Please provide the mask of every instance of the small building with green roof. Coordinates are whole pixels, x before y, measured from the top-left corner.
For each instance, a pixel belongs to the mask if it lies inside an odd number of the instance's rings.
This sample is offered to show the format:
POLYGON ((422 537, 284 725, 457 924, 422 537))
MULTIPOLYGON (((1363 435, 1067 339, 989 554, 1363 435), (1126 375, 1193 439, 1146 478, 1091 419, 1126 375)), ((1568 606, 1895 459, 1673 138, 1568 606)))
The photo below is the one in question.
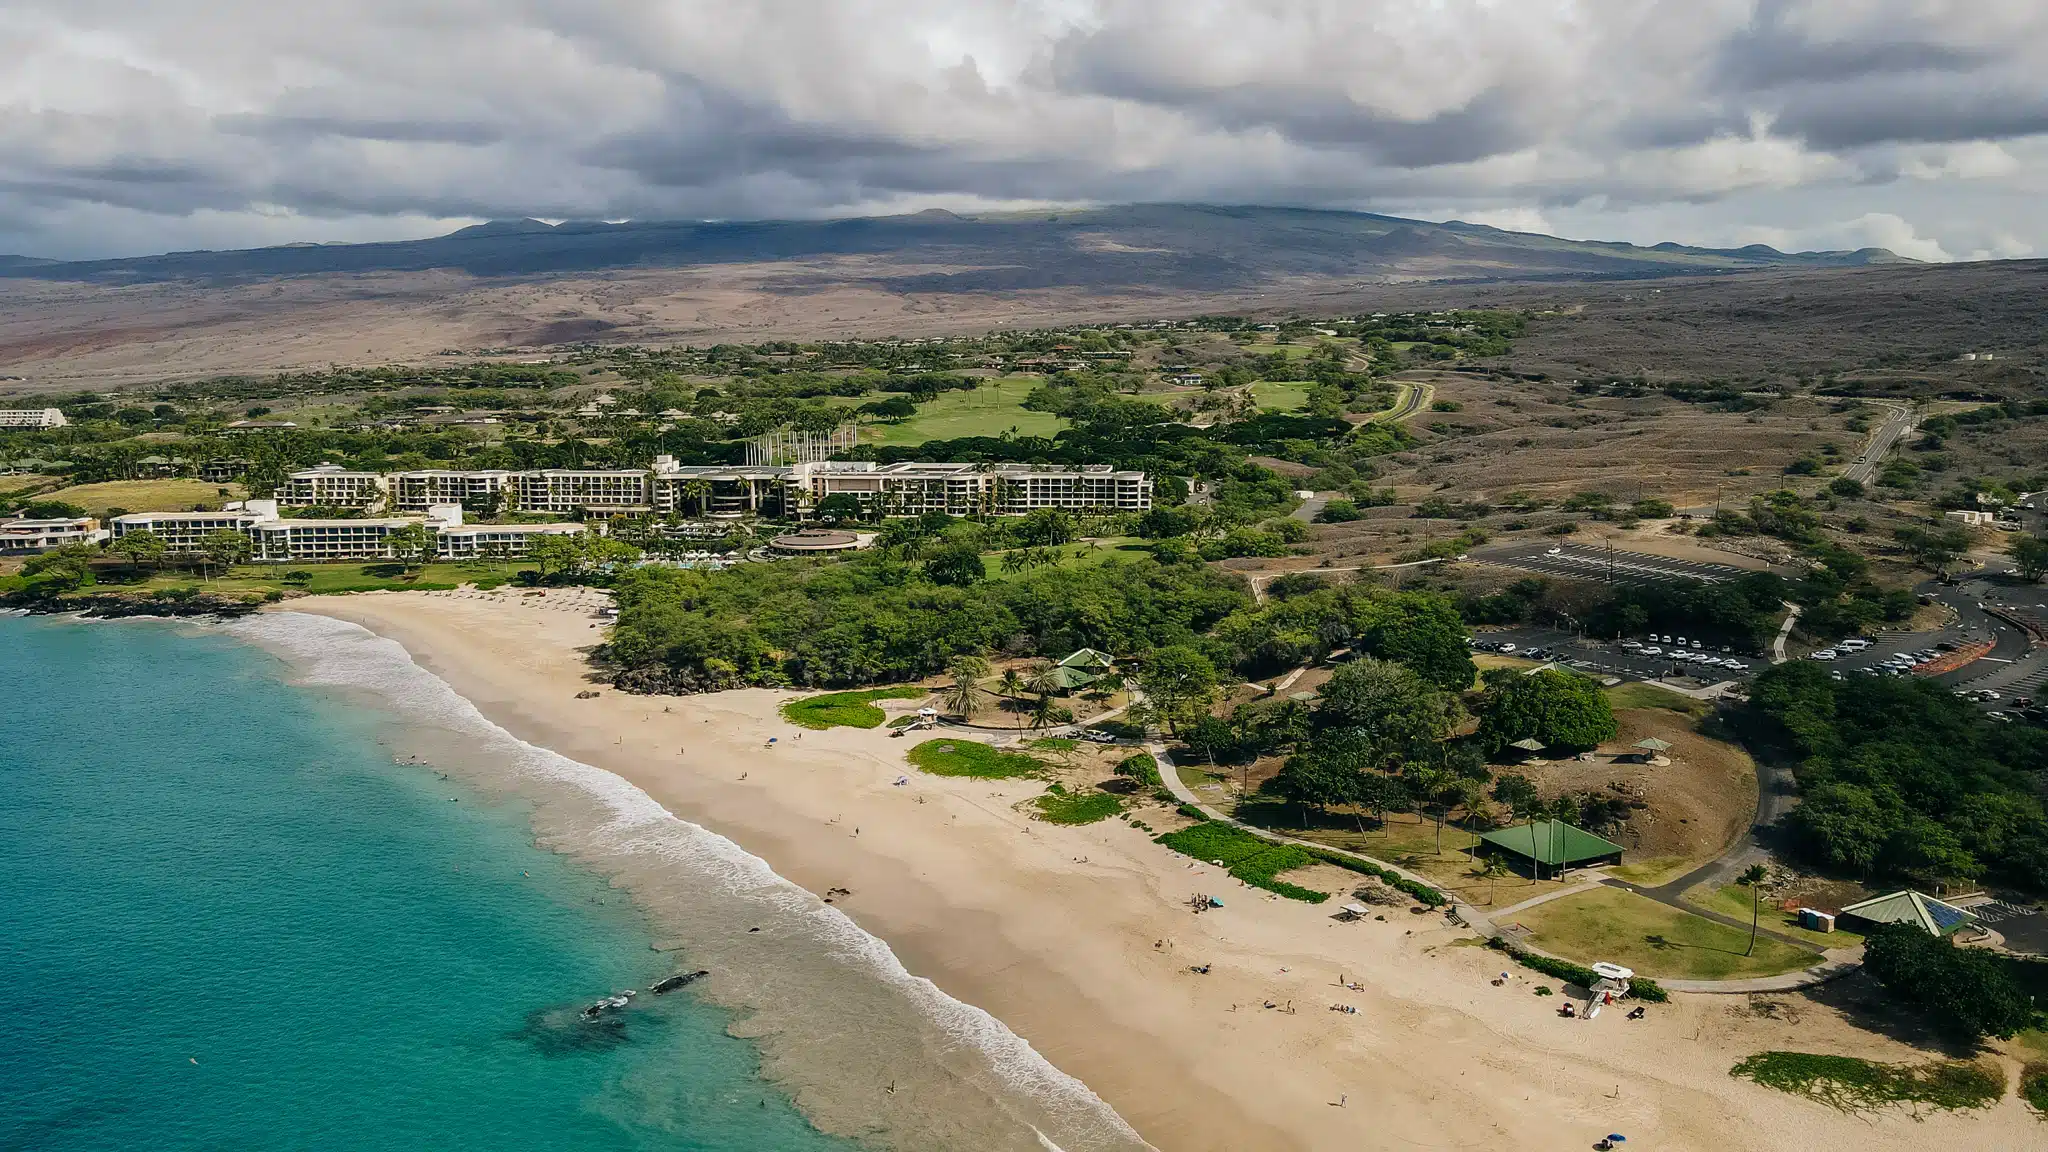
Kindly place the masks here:
POLYGON ((1977 917, 1963 909, 1917 891, 1903 890, 1841 908, 1839 916, 1841 926, 1860 932, 1866 932, 1879 925, 1894 923, 1914 924, 1934 936, 1944 936, 1977 922, 1977 917))
POLYGON ((1527 822, 1483 833, 1479 839, 1485 848, 1523 862, 1532 870, 1554 871, 1591 864, 1617 864, 1621 862, 1623 847, 1588 831, 1558 820, 1527 822))

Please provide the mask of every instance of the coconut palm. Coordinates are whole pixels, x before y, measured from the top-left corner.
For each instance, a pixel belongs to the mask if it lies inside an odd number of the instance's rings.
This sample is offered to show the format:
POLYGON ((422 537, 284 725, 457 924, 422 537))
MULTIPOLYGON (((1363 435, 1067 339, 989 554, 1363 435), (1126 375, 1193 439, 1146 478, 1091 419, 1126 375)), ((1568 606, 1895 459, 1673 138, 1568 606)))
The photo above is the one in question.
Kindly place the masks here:
POLYGON ((1746 956, 1753 954, 1758 932, 1761 890, 1768 873, 1763 864, 1749 866, 1738 878, 1738 883, 1748 886, 1752 893, 1752 929, 1749 943, 1745 952, 1746 956))
POLYGON ((1066 686, 1061 676, 1058 666, 1049 662, 1043 662, 1033 665, 1026 681, 1026 687, 1029 691, 1048 698, 1064 691, 1066 686))
MULTIPOLYGON (((997 690, 1010 704, 1014 714, 1017 710, 1015 706, 1016 699, 1026 690, 1023 679, 1014 667, 1004 670, 998 682, 997 690)), ((1020 715, 1019 723, 1021 729, 1022 723, 1020 715)))

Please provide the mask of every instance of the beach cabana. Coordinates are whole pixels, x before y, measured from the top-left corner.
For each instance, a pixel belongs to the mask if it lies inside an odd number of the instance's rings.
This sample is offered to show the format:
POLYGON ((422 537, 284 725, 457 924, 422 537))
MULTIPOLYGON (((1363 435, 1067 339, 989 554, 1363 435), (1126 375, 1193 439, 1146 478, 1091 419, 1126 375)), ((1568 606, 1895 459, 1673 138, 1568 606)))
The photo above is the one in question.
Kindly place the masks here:
POLYGON ((1838 925, 1853 931, 1866 932, 1881 924, 1900 923, 1914 924, 1934 936, 1944 936, 1975 923, 1978 919, 1968 911, 1917 891, 1903 890, 1843 907, 1837 919, 1838 925))
POLYGON ((1556 820, 1528 822, 1484 833, 1480 837, 1482 848, 1524 863, 1534 875, 1555 874, 1574 866, 1620 863, 1624 849, 1619 845, 1578 827, 1556 820))
POLYGON ((1673 744, 1654 737, 1649 737, 1635 743, 1633 747, 1637 750, 1643 762, 1655 765, 1664 765, 1670 762, 1664 754, 1673 748, 1673 744))

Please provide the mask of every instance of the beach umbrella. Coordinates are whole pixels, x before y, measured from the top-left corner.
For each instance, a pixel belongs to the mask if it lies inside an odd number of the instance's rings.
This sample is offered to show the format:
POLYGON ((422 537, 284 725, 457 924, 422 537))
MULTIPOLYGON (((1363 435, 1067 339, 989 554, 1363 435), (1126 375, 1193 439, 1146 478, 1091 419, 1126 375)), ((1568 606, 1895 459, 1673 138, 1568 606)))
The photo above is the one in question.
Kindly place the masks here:
POLYGON ((1613 1143, 1626 1143, 1626 1136, 1616 1133, 1611 1133, 1607 1136, 1607 1140, 1613 1143))

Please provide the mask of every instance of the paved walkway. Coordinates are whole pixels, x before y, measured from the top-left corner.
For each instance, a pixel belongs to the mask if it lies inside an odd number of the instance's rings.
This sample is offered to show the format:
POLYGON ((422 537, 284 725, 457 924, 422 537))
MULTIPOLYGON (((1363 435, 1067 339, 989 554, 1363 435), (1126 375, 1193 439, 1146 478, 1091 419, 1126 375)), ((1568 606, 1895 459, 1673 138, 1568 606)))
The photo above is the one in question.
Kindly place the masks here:
MULTIPOLYGON (((1177 767, 1162 743, 1154 739, 1144 746, 1158 764, 1162 781, 1179 802, 1200 812, 1206 818, 1227 823, 1272 842, 1294 844, 1340 855, 1382 868, 1443 893, 1452 917, 1486 939, 1507 935, 1495 922, 1501 916, 1603 885, 1628 889, 1693 914, 1748 929, 1747 925, 1708 910, 1677 902, 1673 888, 1681 884, 1690 887, 1695 877, 1723 866, 1737 850, 1658 889, 1645 889, 1606 877, 1547 894, 1501 910, 1484 912, 1444 890, 1438 882, 1395 865, 1363 854, 1289 836, 1247 824, 1203 801, 1179 777, 1177 767)), ((1786 991, 1812 986, 1838 977, 1860 964, 1861 948, 1827 951, 1822 963, 1806 969, 1770 977, 1725 981, 1695 980, 1658 980, 1669 991, 1728 994, 1786 991)), ((1761 928, 1759 932, 1807 949, 1812 946, 1761 928)), ((1516 938, 1516 947, 1547 956, 1553 955, 1516 938)), ((1746 850, 1749 840, 1737 847, 1746 850)))
POLYGON ((1783 604, 1789 609, 1788 615, 1773 641, 1771 660, 1772 664, 1781 664, 1787 661, 1786 642, 1801 612, 1800 606, 1787 601, 1783 604))

